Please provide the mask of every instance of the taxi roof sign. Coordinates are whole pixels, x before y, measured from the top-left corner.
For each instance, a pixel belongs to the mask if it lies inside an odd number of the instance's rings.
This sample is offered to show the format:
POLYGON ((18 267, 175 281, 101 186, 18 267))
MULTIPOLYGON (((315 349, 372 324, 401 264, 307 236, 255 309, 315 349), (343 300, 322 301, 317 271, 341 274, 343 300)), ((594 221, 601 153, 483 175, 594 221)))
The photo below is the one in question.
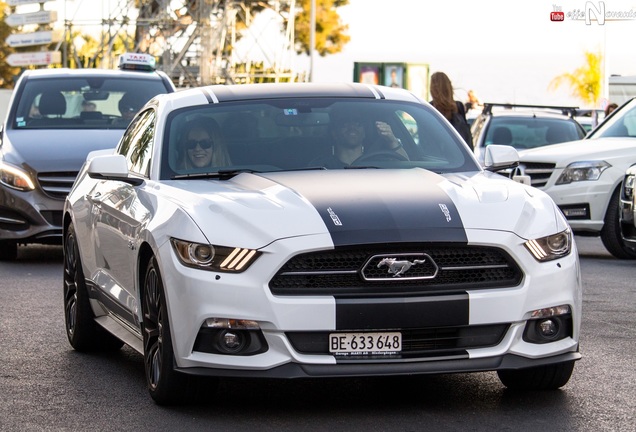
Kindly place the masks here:
POLYGON ((126 70, 137 70, 154 71, 156 68, 156 60, 152 55, 140 53, 124 53, 119 58, 119 69, 126 70))

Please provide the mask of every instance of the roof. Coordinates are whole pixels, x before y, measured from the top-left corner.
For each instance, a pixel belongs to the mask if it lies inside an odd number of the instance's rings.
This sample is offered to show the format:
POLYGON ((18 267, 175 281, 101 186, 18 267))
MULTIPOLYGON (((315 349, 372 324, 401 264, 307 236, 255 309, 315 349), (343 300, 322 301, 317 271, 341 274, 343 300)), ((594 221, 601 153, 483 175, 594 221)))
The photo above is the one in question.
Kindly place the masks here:
POLYGON ((195 94, 202 94, 211 102, 220 102, 246 100, 256 100, 278 98, 338 97, 400 100, 404 101, 423 102, 410 92, 403 89, 357 83, 266 83, 264 84, 220 85, 215 85, 185 90, 171 94, 170 99, 186 98, 195 94))
POLYGON ((111 77, 116 76, 122 77, 139 78, 147 77, 155 80, 160 72, 156 71, 136 71, 113 69, 103 69, 83 68, 79 69, 61 68, 54 68, 52 69, 45 69, 25 70, 22 74, 22 76, 32 79, 75 77, 82 77, 91 76, 100 77, 107 76, 111 77))

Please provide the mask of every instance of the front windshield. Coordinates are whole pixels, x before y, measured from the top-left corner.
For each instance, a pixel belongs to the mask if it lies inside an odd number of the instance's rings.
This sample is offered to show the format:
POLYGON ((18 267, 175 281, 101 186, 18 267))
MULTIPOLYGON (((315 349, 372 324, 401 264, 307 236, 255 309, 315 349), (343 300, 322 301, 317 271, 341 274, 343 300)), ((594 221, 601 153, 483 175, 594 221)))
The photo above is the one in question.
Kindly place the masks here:
POLYGON ((382 100, 331 98, 303 98, 223 103, 187 108, 176 111, 168 116, 163 147, 164 151, 161 179, 177 178, 193 174, 244 171, 265 172, 310 169, 422 168, 442 173, 480 170, 468 148, 432 108, 419 104, 382 100))
POLYGON ((12 116, 11 128, 18 129, 125 129, 134 115, 149 99, 158 94, 168 92, 160 79, 138 79, 137 78, 97 77, 72 77, 41 79, 32 79, 27 82, 16 109, 12 116))
POLYGON ((616 110, 602 123, 594 130, 589 134, 588 139, 593 139, 611 137, 636 137, 636 99, 634 99, 616 110))

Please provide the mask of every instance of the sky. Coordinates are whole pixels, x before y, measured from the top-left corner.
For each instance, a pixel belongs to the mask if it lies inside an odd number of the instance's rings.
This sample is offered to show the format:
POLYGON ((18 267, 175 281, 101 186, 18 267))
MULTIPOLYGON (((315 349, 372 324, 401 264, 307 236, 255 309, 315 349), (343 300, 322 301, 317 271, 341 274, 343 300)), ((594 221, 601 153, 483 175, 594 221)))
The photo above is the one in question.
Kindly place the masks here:
MULTIPOLYGON (((548 90, 549 84, 555 77, 575 70, 585 64, 585 51, 604 53, 607 74, 636 75, 636 0, 604 0, 605 12, 621 12, 630 19, 607 21, 602 25, 593 19, 588 26, 583 19, 586 0, 549 1, 543 0, 506 1, 500 0, 454 0, 433 2, 417 0, 350 0, 350 4, 340 9, 342 20, 348 24, 351 40, 342 53, 324 58, 314 57, 314 81, 352 80, 354 62, 399 62, 428 64, 430 72, 443 71, 449 76, 459 95, 472 88, 482 101, 561 105, 565 104, 584 105, 581 101, 572 97, 570 87, 563 86, 554 91, 548 90), (550 21, 553 11, 563 12, 564 21, 550 21), (570 18, 581 16, 580 20, 570 18)), ((601 1, 589 1, 599 12, 601 1)))
MULTIPOLYGON (((516 103, 584 106, 583 102, 572 96, 570 88, 565 86, 549 90, 550 82, 556 77, 585 65, 585 51, 601 52, 605 58, 605 74, 636 75, 636 0, 445 0, 350 0, 349 5, 338 9, 343 22, 349 26, 350 41, 341 53, 325 57, 313 56, 312 80, 316 82, 354 81, 354 62, 427 64, 430 72, 443 71, 450 77, 459 99, 470 89, 474 90, 482 101, 516 103), (606 14, 605 22, 596 19, 604 5, 606 14), (591 22, 585 23, 586 4, 591 22), (564 21, 551 21, 560 17, 564 21)), ((55 0, 58 10, 77 20, 97 19, 99 14, 115 7, 120 0, 55 0)), ((309 58, 301 57, 295 61, 299 68, 310 69, 309 58)))

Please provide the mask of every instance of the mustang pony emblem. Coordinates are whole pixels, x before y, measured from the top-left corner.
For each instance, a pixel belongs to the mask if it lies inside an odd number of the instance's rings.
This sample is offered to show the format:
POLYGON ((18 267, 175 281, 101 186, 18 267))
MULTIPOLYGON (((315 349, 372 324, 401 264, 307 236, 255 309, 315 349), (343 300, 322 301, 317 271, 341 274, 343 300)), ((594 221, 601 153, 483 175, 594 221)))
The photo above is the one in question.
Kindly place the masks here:
POLYGON ((398 277, 407 271, 414 265, 421 264, 425 263, 426 259, 410 261, 406 260, 398 260, 395 258, 384 258, 378 263, 377 268, 384 266, 388 266, 388 273, 393 274, 393 277, 398 277))

